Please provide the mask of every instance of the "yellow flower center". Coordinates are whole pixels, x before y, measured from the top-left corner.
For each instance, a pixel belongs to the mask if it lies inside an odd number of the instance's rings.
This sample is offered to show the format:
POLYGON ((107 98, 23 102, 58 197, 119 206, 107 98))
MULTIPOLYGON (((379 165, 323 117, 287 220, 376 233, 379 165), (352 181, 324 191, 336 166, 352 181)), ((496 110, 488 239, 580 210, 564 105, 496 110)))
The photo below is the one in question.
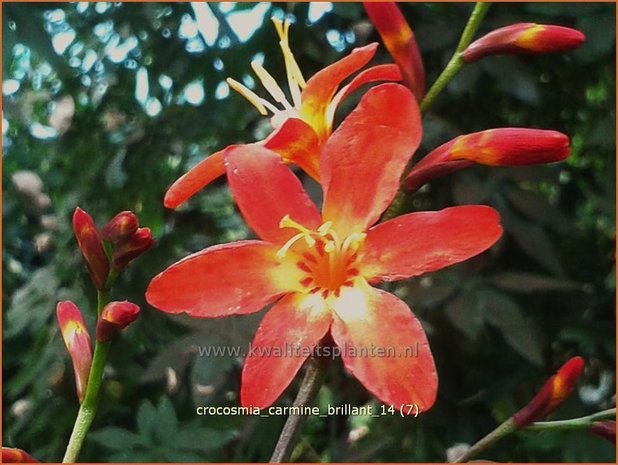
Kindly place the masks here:
POLYGON ((273 115, 271 120, 273 127, 278 128, 288 117, 297 117, 301 104, 301 93, 306 84, 299 67, 289 46, 288 36, 290 23, 289 18, 283 22, 276 18, 272 18, 280 40, 279 44, 281 48, 285 62, 288 85, 292 103, 289 102, 284 92, 272 76, 259 62, 254 60, 251 64, 252 69, 264 87, 274 99, 274 104, 260 97, 241 83, 231 78, 225 79, 229 86, 248 100, 263 115, 267 115, 269 110, 273 115), (277 104, 282 107, 278 109, 277 104))
POLYGON ((319 293, 325 298, 332 294, 338 297, 342 287, 354 285, 354 281, 360 274, 358 263, 360 250, 366 237, 366 233, 354 233, 342 239, 332 227, 332 222, 328 221, 315 230, 308 229, 296 222, 287 215, 280 221, 280 228, 290 228, 298 231, 277 253, 279 259, 284 259, 295 245, 293 252, 297 267, 303 272, 299 283, 309 293, 319 293))

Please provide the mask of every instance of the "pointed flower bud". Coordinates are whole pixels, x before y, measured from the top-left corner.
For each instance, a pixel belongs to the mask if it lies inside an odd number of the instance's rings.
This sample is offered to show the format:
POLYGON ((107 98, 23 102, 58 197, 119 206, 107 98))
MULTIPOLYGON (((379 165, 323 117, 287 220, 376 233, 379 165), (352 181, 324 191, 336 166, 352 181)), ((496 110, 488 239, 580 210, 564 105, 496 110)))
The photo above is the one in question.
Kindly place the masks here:
POLYGON ((139 228, 131 237, 117 244, 114 248, 112 255, 112 265, 114 270, 118 271, 126 267, 130 261, 131 261, 144 253, 154 245, 154 239, 153 239, 150 228, 139 228))
POLYGON ((2 447, 2 453, 1 455, 2 459, 2 463, 38 463, 38 461, 21 449, 11 448, 2 447))
POLYGON ((140 307, 128 301, 112 302, 105 306, 98 321, 96 331, 96 337, 98 341, 105 342, 110 340, 121 330, 136 320, 140 311, 140 307))
POLYGON ((422 159, 410 172, 404 181, 404 185, 407 189, 416 190, 430 180, 468 166, 474 163, 491 166, 512 166, 536 164, 555 162, 564 160, 569 154, 569 137, 557 131, 521 128, 498 128, 460 136, 438 147, 422 159))
POLYGON ((80 402, 83 400, 85 393, 92 360, 92 353, 90 337, 81 313, 77 306, 72 301, 62 301, 57 304, 56 314, 61 333, 66 347, 72 360, 76 385, 77 395, 80 402))
POLYGON ((582 357, 576 356, 567 361, 558 371, 555 375, 551 376, 531 401, 523 408, 513 416, 513 421, 518 429, 526 426, 545 417, 565 401, 569 396, 575 387, 577 381, 583 370, 585 362, 582 357))
POLYGON ((461 54, 465 62, 470 63, 490 55, 501 54, 528 53, 532 54, 570 51, 580 46, 585 40, 584 34, 577 30, 561 26, 530 23, 518 23, 497 29, 491 32, 470 44, 461 54))
POLYGON ((597 421, 592 424, 590 428, 590 432, 607 440, 616 446, 616 422, 612 420, 605 420, 603 421, 597 421))
POLYGON ((403 78, 403 82, 413 93, 419 102, 425 94, 425 73, 421 55, 414 34, 400 10, 395 2, 364 2, 364 6, 369 18, 375 27, 389 52, 400 69, 403 78))
POLYGON ((91 217, 83 210, 77 207, 73 216, 73 228, 78 244, 87 266, 93 283, 98 290, 104 290, 109 272, 109 261, 104 249, 101 238, 91 217))
POLYGON ((134 235, 138 228, 138 220, 134 213, 130 211, 124 211, 119 213, 106 224, 101 231, 101 235, 102 239, 107 241, 114 245, 115 245, 122 241, 129 239, 134 235))

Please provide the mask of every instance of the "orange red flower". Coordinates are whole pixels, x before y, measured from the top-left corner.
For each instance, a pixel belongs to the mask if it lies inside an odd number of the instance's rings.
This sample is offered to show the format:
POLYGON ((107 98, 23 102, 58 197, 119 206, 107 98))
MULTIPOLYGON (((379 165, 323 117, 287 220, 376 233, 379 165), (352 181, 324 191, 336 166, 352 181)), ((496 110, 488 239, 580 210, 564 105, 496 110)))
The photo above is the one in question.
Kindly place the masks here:
MULTIPOLYGON (((364 84, 376 81, 397 81, 401 79, 401 73, 396 65, 378 65, 361 71, 349 83, 342 85, 344 81, 365 66, 374 56, 378 44, 371 44, 354 50, 347 56, 323 69, 306 81, 303 76, 289 46, 289 21, 282 22, 273 18, 286 66, 288 84, 291 102, 273 78, 257 60, 251 64, 256 75, 273 99, 274 103, 260 97, 242 84, 231 78, 227 80, 228 84, 255 106, 262 115, 272 114, 271 123, 274 130, 265 140, 255 143, 276 153, 287 163, 294 163, 316 180, 320 180, 319 155, 322 146, 332 131, 335 110, 348 95, 364 84)), ((226 148, 207 157, 181 177, 168 190, 164 199, 164 205, 169 208, 176 208, 212 181, 225 173, 224 159, 226 148)))
POLYGON ((421 324, 403 301, 389 293, 371 286, 380 282, 401 280, 461 262, 486 250, 502 235, 497 212, 487 206, 461 206, 434 212, 412 213, 375 225, 398 191, 400 177, 421 139, 420 113, 415 98, 404 86, 384 83, 367 91, 358 105, 325 142, 320 153, 320 174, 324 197, 321 213, 279 155, 259 144, 231 147, 224 152, 229 186, 243 216, 260 240, 249 240, 214 246, 180 260, 152 279, 146 294, 147 301, 161 311, 208 318, 257 312, 269 304, 275 303, 263 318, 253 342, 254 351, 247 356, 242 374, 241 403, 261 407, 273 404, 311 353, 328 335, 341 349, 344 366, 373 394, 388 405, 415 404, 424 412, 434 403, 437 389, 437 376, 429 345, 421 324), (386 357, 356 356, 373 348, 394 348, 386 357), (265 355, 264 350, 284 350, 287 346, 300 349, 283 357, 265 355), (419 347, 415 356, 402 356, 409 345, 419 347))

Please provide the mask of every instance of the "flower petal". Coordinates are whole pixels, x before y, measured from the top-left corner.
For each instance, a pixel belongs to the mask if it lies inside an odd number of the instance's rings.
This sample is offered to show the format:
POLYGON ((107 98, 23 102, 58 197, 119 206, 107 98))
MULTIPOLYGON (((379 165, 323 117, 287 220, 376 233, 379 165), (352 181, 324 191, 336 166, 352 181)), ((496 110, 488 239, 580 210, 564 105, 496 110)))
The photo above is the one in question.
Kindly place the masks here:
POLYGON ((319 182, 319 156, 320 150, 318 137, 314 130, 305 122, 297 118, 288 118, 283 124, 264 141, 263 146, 280 155, 285 162, 292 163, 300 167, 310 176, 314 179, 319 182))
POLYGON ((306 86, 301 95, 301 107, 299 113, 301 118, 312 126, 321 139, 326 139, 332 128, 326 123, 326 115, 328 107, 339 86, 345 79, 368 63, 375 55, 377 44, 373 43, 363 47, 354 49, 349 55, 321 70, 309 79, 306 86))
POLYGON ((489 248, 501 237, 502 232, 498 214, 492 207, 471 205, 447 208, 436 212, 419 212, 406 214, 371 228, 367 233, 362 273, 372 281, 396 281, 439 269, 463 261, 479 254, 489 248))
POLYGON ((224 156, 225 148, 207 157, 174 182, 167 191, 164 198, 164 206, 171 209, 176 208, 217 178, 225 173, 224 160, 224 156))
POLYGON ((320 162, 322 183, 324 191, 323 221, 332 220, 334 229, 344 237, 353 232, 361 232, 376 222, 381 214, 389 205, 399 188, 399 181, 407 163, 419 144, 422 130, 418 105, 409 90, 398 84, 388 83, 371 88, 363 97, 357 107, 341 124, 324 145, 320 162))
POLYGON ((389 52, 401 70, 404 83, 414 94, 419 102, 425 94, 425 72, 420 52, 414 34, 400 10, 395 2, 363 2, 365 9, 371 21, 376 28, 389 52))
POLYGON ((266 313, 258 329, 250 352, 246 358, 242 374, 241 401, 242 405, 264 408, 272 404, 291 382, 302 365, 314 348, 326 334, 332 321, 332 314, 321 297, 313 294, 293 294, 283 298, 266 313))
POLYGON ((423 328, 406 304, 393 295, 373 288, 365 284, 361 286, 342 290, 340 297, 331 303, 336 314, 331 329, 332 337, 341 349, 343 362, 347 369, 371 392, 384 403, 396 406, 416 404, 420 412, 428 410, 433 404, 436 398, 438 379, 432 355, 423 328))
POLYGON ((371 82, 382 81, 401 81, 401 73, 398 66, 393 64, 385 64, 373 66, 360 72, 346 85, 337 93, 337 103, 344 100, 349 95, 360 87, 371 82))
POLYGON ((321 223, 321 217, 318 209, 306 193, 299 180, 283 162, 279 156, 266 148, 255 145, 231 147, 226 154, 226 164, 230 189, 247 223, 260 238, 273 243, 282 244, 299 231, 280 227, 280 220, 288 214, 292 219, 310 229, 316 229, 321 223))
POLYGON ((153 278, 146 292, 146 299, 151 306, 168 313, 186 313, 194 317, 218 317, 236 314, 246 314, 258 311, 282 295, 294 289, 294 283, 298 281, 301 271, 296 268, 293 263, 278 260, 276 256, 278 246, 258 241, 241 241, 214 246, 184 258, 171 266, 153 278))

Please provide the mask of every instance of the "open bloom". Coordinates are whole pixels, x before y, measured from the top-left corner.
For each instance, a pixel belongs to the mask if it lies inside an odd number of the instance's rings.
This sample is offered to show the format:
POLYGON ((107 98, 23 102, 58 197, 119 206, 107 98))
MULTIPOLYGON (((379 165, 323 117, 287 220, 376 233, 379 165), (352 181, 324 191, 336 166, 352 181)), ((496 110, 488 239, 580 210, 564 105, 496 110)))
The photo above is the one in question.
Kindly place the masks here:
POLYGON ((383 84, 368 90, 357 107, 326 141, 320 156, 324 200, 321 214, 298 180, 277 154, 259 145, 232 146, 226 153, 229 186, 245 220, 262 240, 248 240, 214 246, 187 257, 170 266, 151 281, 145 297, 152 306, 169 313, 186 313, 195 317, 216 317, 253 313, 276 301, 259 326, 242 372, 241 403, 264 408, 276 400, 317 345, 328 335, 340 349, 344 366, 374 395, 389 405, 416 404, 422 412, 433 405, 438 385, 434 363, 423 328, 405 303, 389 293, 370 286, 383 281, 397 281, 463 261, 489 248, 501 235, 497 212, 486 206, 460 206, 436 212, 409 213, 373 227, 397 193, 402 172, 421 139, 420 111, 412 94, 400 84, 383 84))
POLYGON ((396 2, 363 2, 364 7, 372 23, 378 32, 391 56, 399 67, 402 75, 402 81, 413 93, 419 102, 425 94, 425 72, 420 52, 413 32, 399 8, 396 2))
POLYGON ((563 403, 570 395, 575 387, 576 383, 584 368, 585 363, 582 357, 577 356, 570 359, 558 370, 556 374, 550 377, 531 401, 523 408, 513 416, 513 420, 517 428, 522 428, 545 417, 563 403))
POLYGON ((80 402, 83 400, 85 394, 92 361, 92 353, 90 336, 82 315, 78 307, 72 301, 62 301, 57 304, 56 314, 62 337, 73 364, 77 395, 80 402))
POLYGON ((517 23, 494 30, 470 44, 461 54, 465 62, 470 63, 490 55, 510 53, 531 53, 535 54, 570 51, 580 46, 585 40, 584 34, 577 30, 561 26, 530 23, 517 23))
MULTIPOLYGON (((344 81, 367 64, 376 52, 377 44, 371 44, 354 50, 347 56, 323 69, 306 81, 291 51, 288 40, 290 23, 273 18, 285 62, 291 103, 273 78, 258 61, 251 62, 252 70, 276 103, 262 98, 240 83, 232 79, 227 80, 228 84, 255 106, 262 115, 272 114, 271 122, 274 132, 264 140, 257 143, 276 153, 287 163, 292 163, 300 167, 310 176, 319 181, 319 157, 320 149, 332 131, 335 110, 343 99, 364 84, 376 81, 397 81, 402 78, 397 65, 390 64, 371 67, 357 74, 348 84, 341 86, 344 81)), ((224 158, 225 148, 207 157, 176 181, 168 190, 164 199, 164 205, 169 208, 176 208, 212 181, 225 173, 224 158)))
POLYGON ((413 168, 405 179, 404 184, 407 189, 416 190, 428 181, 474 164, 493 166, 516 166, 556 162, 564 160, 569 154, 569 137, 557 131, 521 128, 497 128, 459 136, 440 146, 427 155, 417 164, 413 168))

